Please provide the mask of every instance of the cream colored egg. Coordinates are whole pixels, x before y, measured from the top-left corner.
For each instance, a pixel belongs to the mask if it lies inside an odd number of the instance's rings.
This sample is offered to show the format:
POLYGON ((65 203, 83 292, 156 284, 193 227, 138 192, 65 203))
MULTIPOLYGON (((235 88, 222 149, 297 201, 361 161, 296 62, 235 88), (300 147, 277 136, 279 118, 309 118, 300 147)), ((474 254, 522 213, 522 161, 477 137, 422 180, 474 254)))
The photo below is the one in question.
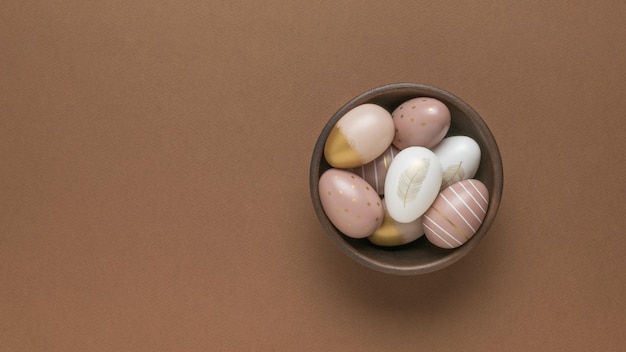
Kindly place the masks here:
POLYGON ((441 164, 436 155, 428 149, 423 147, 409 147, 398 153, 392 162, 388 170, 385 182, 384 192, 385 196, 384 201, 390 216, 396 221, 403 223, 408 223, 416 220, 428 209, 438 194, 441 185, 442 175, 442 169, 441 164))
POLYGON ((443 139, 437 146, 432 149, 433 153, 438 157, 442 165, 443 172, 441 190, 457 182, 474 177, 478 169, 481 156, 481 151, 479 146, 472 138, 465 136, 452 136, 443 139))
POLYGON ((382 154, 391 144, 395 131, 394 123, 389 112, 380 106, 373 104, 362 104, 351 110, 338 120, 337 124, 333 127, 325 143, 324 155, 329 164, 336 168, 348 169, 363 165, 372 161, 382 154))

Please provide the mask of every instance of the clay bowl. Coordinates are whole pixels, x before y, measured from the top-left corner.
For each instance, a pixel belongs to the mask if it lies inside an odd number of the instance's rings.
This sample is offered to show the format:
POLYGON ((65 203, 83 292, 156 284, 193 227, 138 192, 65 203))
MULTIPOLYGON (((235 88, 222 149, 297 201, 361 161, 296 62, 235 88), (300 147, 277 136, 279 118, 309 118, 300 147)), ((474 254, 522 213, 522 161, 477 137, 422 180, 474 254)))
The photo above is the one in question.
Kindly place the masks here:
POLYGON ((350 100, 332 116, 321 132, 314 149, 310 166, 310 191, 314 209, 323 228, 329 237, 340 250, 355 261, 372 269, 387 273, 403 275, 423 274, 439 270, 456 262, 470 252, 485 236, 494 220, 501 200, 503 184, 503 169, 500 153, 494 137, 483 119, 466 103, 452 94, 441 89, 425 85, 409 83, 397 83, 374 88, 350 100), (489 190, 490 202, 484 221, 473 237, 465 244, 455 249, 443 249, 430 244, 424 236, 414 242, 398 247, 380 247, 372 244, 366 239, 353 239, 342 234, 331 223, 323 210, 320 199, 318 185, 321 174, 331 167, 324 158, 324 144, 332 128, 343 115, 360 104, 369 103, 378 104, 391 112, 403 102, 416 97, 429 97, 437 99, 446 104, 451 113, 451 125, 447 136, 464 135, 471 137, 478 143, 481 149, 480 166, 474 178, 483 182, 489 190))

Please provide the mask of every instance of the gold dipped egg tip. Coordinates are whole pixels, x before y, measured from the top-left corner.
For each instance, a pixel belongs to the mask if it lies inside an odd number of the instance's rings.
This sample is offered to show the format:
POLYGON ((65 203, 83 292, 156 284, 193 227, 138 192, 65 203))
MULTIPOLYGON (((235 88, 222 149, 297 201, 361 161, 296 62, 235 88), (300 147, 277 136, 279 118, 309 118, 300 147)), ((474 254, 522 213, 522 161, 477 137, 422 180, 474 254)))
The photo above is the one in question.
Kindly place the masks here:
POLYGON ((349 141, 339 128, 335 125, 332 129, 326 141, 324 148, 324 155, 329 164, 336 168, 350 168, 362 165, 363 163, 359 155, 355 150, 349 141))

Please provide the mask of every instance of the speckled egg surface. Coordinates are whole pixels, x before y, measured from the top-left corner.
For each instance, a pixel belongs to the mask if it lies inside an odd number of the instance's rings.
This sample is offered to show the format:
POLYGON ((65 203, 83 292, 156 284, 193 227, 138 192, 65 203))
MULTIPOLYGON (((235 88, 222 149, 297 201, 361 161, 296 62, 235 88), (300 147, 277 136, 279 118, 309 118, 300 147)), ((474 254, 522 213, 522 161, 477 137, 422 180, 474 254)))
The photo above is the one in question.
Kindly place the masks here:
POLYGON ((369 236, 381 225, 384 215, 381 199, 375 190, 362 178, 348 171, 337 169, 329 169, 322 174, 319 180, 319 190, 322 208, 333 225, 341 232, 347 236, 355 238, 363 238, 369 236))
POLYGON ((438 144, 445 136, 449 129, 451 122, 451 117, 450 112, 446 105, 437 99, 426 97, 419 97, 407 101, 398 106, 392 113, 392 117, 395 127, 395 135, 393 139, 393 143, 397 148, 401 150, 411 146, 418 146, 431 148, 438 144))
POLYGON ((440 248, 456 248, 467 242, 476 232, 484 220, 489 202, 489 195, 486 186, 480 181, 473 179, 468 179, 454 184, 443 190, 423 216, 423 224, 425 233, 429 241, 440 248))
POLYGON ((395 146, 391 145, 384 153, 369 163, 349 170, 360 176, 371 185, 372 185, 379 195, 384 195, 384 185, 388 168, 395 157, 400 152, 395 146))

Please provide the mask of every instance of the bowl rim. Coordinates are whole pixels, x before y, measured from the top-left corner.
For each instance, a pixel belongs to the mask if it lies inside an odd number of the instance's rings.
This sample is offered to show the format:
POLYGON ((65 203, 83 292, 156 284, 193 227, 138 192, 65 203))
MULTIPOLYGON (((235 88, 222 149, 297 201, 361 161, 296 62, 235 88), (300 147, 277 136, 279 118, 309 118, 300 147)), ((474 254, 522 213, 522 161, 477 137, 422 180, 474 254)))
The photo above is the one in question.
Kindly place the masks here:
POLYGON ((381 272, 400 275, 409 275, 424 274, 440 270, 458 261, 474 248, 486 234, 497 213, 501 201, 504 177, 501 155, 493 134, 483 119, 471 106, 455 95, 443 89, 434 86, 416 83, 403 82, 399 83, 392 83, 372 88, 354 97, 337 110, 323 128, 316 142, 311 159, 309 174, 310 193, 316 215, 326 233, 340 250, 353 260, 367 267, 381 272), (492 220, 483 223, 474 236, 468 242, 436 260, 423 264, 401 266, 392 264, 367 256, 347 242, 331 223, 321 208, 318 185, 322 160, 324 152, 324 144, 331 130, 338 120, 354 107, 368 102, 392 91, 406 91, 415 97, 426 96, 441 100, 454 106, 470 119, 476 125, 482 141, 490 151, 490 158, 497 165, 493 179, 493 186, 490 190, 490 202, 486 217, 492 220))

